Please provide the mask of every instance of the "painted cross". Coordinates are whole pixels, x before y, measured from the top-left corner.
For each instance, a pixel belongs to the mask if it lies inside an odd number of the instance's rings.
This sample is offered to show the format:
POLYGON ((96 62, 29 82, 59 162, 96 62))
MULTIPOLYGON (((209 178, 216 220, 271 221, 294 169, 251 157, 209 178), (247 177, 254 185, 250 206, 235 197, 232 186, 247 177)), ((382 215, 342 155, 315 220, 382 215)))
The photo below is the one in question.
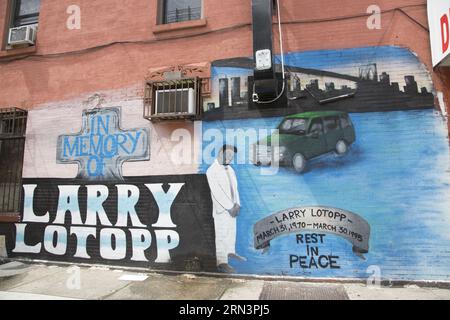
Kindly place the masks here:
POLYGON ((97 108, 83 111, 82 120, 82 128, 80 133, 72 135, 62 135, 58 137, 57 152, 57 162, 65 164, 68 163, 77 163, 79 167, 77 178, 89 180, 122 180, 122 164, 127 161, 145 161, 150 159, 149 142, 149 132, 147 128, 124 130, 120 129, 121 111, 120 107, 113 107, 111 108, 97 108))

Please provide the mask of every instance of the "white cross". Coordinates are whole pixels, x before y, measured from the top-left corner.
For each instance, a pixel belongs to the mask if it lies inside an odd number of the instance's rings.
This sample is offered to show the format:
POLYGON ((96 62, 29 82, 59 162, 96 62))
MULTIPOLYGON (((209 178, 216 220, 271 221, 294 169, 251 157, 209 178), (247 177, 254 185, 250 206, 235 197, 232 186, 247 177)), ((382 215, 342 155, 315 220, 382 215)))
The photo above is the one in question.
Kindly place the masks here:
POLYGON ((149 132, 147 128, 124 130, 120 129, 121 111, 120 107, 113 107, 111 108, 97 108, 83 111, 82 119, 83 121, 81 132, 74 135, 62 135, 58 137, 57 152, 57 162, 65 164, 68 163, 77 163, 79 167, 77 178, 89 180, 122 180, 122 164, 127 161, 145 161, 150 159, 149 140, 149 132))

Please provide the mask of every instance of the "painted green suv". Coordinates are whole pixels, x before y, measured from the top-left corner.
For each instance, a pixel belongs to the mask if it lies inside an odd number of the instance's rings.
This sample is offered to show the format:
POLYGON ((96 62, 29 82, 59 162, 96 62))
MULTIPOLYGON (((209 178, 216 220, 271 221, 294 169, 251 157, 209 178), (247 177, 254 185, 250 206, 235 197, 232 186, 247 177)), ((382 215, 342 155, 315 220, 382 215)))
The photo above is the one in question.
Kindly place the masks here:
POLYGON ((279 155, 279 163, 292 166, 298 172, 303 172, 308 160, 333 151, 340 155, 347 153, 349 146, 355 142, 356 138, 354 127, 352 122, 348 114, 344 112, 330 111, 324 111, 322 112, 310 112, 293 115, 284 118, 278 127, 278 134, 270 136, 258 142, 255 146, 253 162, 257 165, 270 165, 274 161, 274 156, 279 155), (279 147, 272 146, 272 144, 276 145, 277 138, 279 147))

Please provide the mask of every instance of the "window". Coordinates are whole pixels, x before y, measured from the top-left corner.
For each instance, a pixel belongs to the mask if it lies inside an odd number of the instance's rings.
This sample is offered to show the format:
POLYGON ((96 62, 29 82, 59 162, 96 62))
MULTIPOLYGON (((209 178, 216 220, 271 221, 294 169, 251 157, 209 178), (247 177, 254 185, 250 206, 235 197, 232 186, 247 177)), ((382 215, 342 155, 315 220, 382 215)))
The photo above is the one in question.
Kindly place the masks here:
POLYGON ((323 134, 323 127, 322 120, 320 119, 314 119, 312 122, 310 129, 310 134, 323 134))
POLYGON ((37 24, 39 18, 40 0, 13 0, 13 8, 12 27, 18 27, 26 25, 37 24))
POLYGON ((343 128, 343 129, 351 126, 350 123, 350 121, 348 117, 347 116, 343 116, 340 118, 341 124, 341 128, 343 128))
POLYGON ((201 19, 202 15, 202 0, 163 0, 162 17, 162 23, 165 24, 201 19))
POLYGON ((328 133, 330 131, 337 130, 339 127, 339 121, 338 119, 334 117, 329 117, 331 118, 326 118, 325 117, 324 122, 325 127, 328 133))
POLYGON ((307 124, 305 119, 287 119, 280 125, 279 130, 281 134, 291 134, 289 133, 296 134, 294 133, 301 134, 305 134, 306 130, 306 124, 307 124))
POLYGON ((20 109, 13 108, 11 109, 0 109, 0 219, 2 215, 17 214, 20 212, 22 174, 25 139, 25 132, 27 117, 27 112, 20 109))

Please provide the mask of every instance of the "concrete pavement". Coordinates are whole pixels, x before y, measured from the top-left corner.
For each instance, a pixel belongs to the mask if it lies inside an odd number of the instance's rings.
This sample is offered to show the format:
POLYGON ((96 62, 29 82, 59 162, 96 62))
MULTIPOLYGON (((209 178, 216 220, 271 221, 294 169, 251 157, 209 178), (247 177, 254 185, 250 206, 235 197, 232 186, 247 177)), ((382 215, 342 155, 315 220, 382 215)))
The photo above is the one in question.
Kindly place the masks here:
POLYGON ((295 299, 299 300, 332 299, 373 300, 383 299, 394 300, 400 299, 413 300, 423 299, 428 300, 450 300, 450 289, 412 286, 372 288, 360 283, 318 283, 294 281, 272 281, 257 279, 242 279, 219 277, 204 277, 189 275, 167 275, 117 270, 101 267, 81 267, 54 265, 31 265, 26 272, 11 276, 0 277, 0 300, 53 300, 68 299, 115 300, 119 299, 148 300, 247 300, 270 299, 295 299))

